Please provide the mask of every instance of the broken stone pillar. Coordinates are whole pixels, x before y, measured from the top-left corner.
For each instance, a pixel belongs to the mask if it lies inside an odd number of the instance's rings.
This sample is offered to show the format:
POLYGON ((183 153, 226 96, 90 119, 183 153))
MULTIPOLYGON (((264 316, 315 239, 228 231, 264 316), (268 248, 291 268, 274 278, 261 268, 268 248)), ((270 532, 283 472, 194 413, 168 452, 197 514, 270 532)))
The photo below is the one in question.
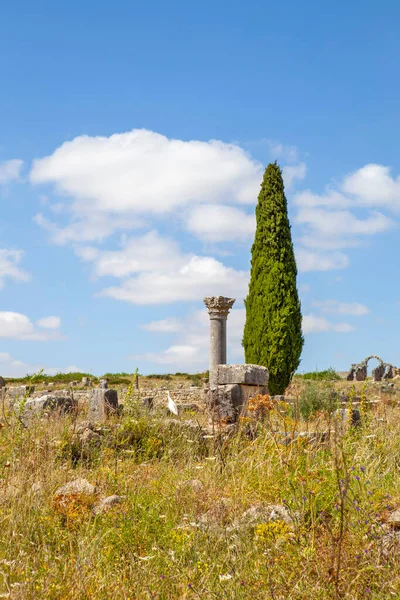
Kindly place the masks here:
POLYGON ((216 379, 216 370, 218 365, 226 364, 227 355, 226 348, 226 323, 228 314, 234 303, 235 299, 219 296, 214 297, 205 297, 203 301, 208 309, 210 320, 210 388, 214 388, 217 384, 216 379))
POLYGON ((103 389, 108 389, 108 386, 109 380, 106 378, 102 379, 100 379, 100 388, 103 389))
POLYGON ((104 422, 109 415, 118 411, 118 395, 117 390, 110 389, 94 388, 89 400, 88 415, 88 420, 92 423, 104 422))

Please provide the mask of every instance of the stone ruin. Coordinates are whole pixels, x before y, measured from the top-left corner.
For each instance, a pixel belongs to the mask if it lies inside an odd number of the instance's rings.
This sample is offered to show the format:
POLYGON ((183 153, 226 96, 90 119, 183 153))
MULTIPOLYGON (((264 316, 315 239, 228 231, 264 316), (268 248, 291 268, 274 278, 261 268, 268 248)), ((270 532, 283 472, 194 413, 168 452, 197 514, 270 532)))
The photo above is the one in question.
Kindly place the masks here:
POLYGON ((372 370, 372 380, 376 382, 389 379, 393 379, 393 377, 400 374, 400 370, 389 363, 384 363, 380 357, 376 355, 371 355, 358 364, 352 364, 351 368, 346 377, 347 381, 365 381, 367 377, 368 363, 371 359, 375 359, 380 363, 376 368, 372 370))
POLYGON ((260 394, 266 394, 268 390, 268 371, 264 366, 246 364, 234 365, 226 365, 226 325, 228 314, 234 303, 235 299, 219 296, 204 298, 204 302, 208 310, 210 319, 210 364, 209 387, 207 391, 207 403, 213 419, 229 423, 235 423, 250 399, 260 394))

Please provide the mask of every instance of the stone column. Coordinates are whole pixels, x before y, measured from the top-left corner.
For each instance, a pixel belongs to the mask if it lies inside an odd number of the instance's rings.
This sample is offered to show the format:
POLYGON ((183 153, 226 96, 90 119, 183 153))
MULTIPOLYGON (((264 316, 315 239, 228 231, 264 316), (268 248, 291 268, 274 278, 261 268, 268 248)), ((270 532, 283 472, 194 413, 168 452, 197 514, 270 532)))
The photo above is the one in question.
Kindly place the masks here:
POLYGON ((217 365, 222 364, 226 364, 226 323, 228 314, 234 303, 235 299, 219 296, 215 297, 205 297, 204 302, 208 310, 210 318, 210 388, 215 387, 216 383, 215 378, 217 365))

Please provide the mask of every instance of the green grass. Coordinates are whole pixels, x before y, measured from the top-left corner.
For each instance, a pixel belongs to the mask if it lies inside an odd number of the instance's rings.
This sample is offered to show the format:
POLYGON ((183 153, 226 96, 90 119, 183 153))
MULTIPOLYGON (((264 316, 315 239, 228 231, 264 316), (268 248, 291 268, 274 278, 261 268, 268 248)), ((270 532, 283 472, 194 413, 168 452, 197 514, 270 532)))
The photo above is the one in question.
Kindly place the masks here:
POLYGON ((398 598, 400 593, 400 568, 398 558, 384 559, 380 550, 380 541, 385 532, 383 523, 387 510, 400 506, 400 481, 397 470, 400 453, 400 409, 382 404, 376 414, 366 413, 363 427, 343 435, 333 435, 324 445, 310 445, 304 440, 285 446, 273 431, 293 432, 303 428, 326 432, 330 416, 320 412, 317 419, 298 423, 283 405, 270 413, 266 422, 257 424, 258 436, 249 435, 249 420, 243 420, 239 434, 224 439, 218 435, 204 439, 197 431, 176 426, 162 415, 142 412, 133 399, 124 415, 109 420, 101 435, 101 444, 83 448, 74 434, 74 419, 82 420, 86 414, 37 420, 25 429, 7 408, 0 419, 0 595, 18 600, 107 599, 261 599, 398 598), (294 518, 293 524, 261 522, 252 527, 234 528, 244 511, 260 503, 282 504, 294 518), (97 486, 96 498, 77 498, 62 508, 54 501, 56 487, 80 476, 97 486), (97 498, 113 494, 124 496, 124 500, 107 514, 95 516, 91 509, 97 498), (193 480, 201 480, 200 488, 187 483, 193 480))

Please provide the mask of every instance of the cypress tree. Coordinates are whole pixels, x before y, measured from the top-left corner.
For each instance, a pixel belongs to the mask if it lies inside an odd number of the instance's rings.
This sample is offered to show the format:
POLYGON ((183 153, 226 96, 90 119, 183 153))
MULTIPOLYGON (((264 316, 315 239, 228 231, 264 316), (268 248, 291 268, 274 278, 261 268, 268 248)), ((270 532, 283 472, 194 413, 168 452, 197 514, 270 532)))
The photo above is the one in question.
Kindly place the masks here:
POLYGON ((262 365, 269 369, 269 390, 272 395, 282 394, 289 383, 291 376, 298 367, 304 341, 301 328, 302 322, 301 309, 296 284, 297 270, 291 236, 291 230, 287 212, 287 206, 281 169, 276 162, 268 165, 265 171, 256 209, 256 230, 251 259, 251 275, 248 295, 245 301, 246 317, 243 340, 246 363, 262 365))

